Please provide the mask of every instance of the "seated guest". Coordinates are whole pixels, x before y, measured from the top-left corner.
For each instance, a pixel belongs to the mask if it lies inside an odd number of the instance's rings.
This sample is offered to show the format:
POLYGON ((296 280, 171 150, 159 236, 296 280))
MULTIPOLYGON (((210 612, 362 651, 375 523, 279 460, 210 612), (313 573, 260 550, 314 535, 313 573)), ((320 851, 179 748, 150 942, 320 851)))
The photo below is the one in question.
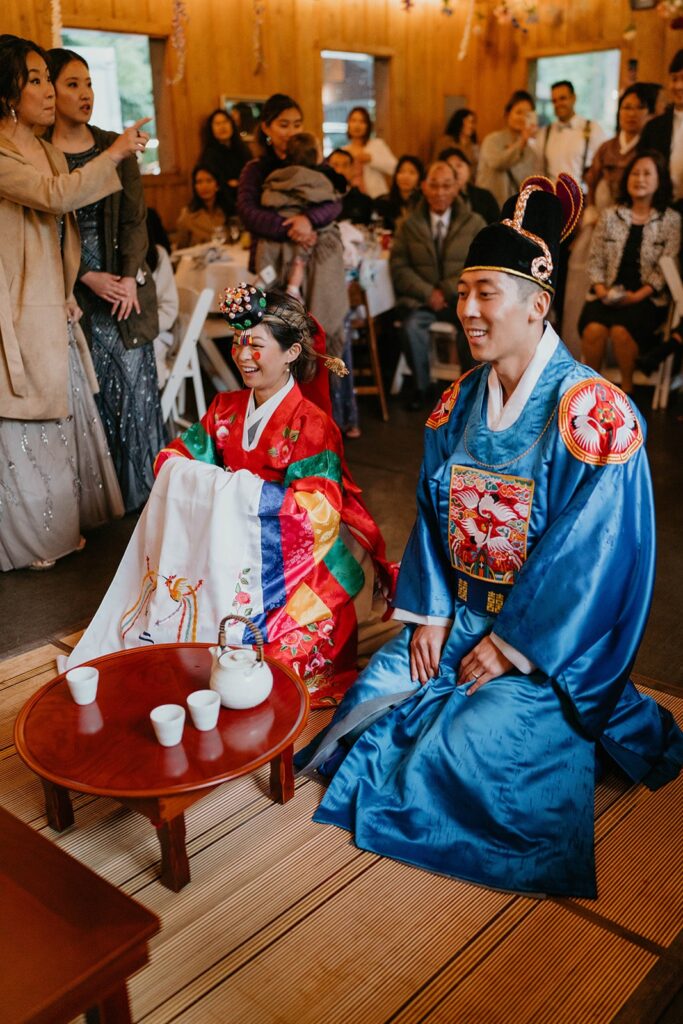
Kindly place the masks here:
POLYGON ((230 216, 236 212, 237 188, 240 174, 244 166, 252 158, 247 143, 242 139, 233 117, 222 108, 218 108, 209 115, 202 129, 202 149, 199 162, 211 167, 217 172, 221 186, 228 201, 230 216))
POLYGON ((473 211, 481 216, 487 224, 495 222, 500 218, 500 209, 494 196, 488 190, 475 186, 471 181, 471 165, 465 152, 456 147, 451 147, 443 150, 439 155, 438 159, 449 164, 454 172, 458 186, 458 196, 467 203, 473 211))
MULTIPOLYGON (((261 238, 256 247, 255 266, 257 274, 270 266, 275 273, 274 287, 282 288, 303 301, 313 316, 320 322, 327 337, 328 352, 335 357, 340 356, 343 345, 343 322, 348 309, 345 285, 342 242, 338 224, 332 223, 315 230, 313 244, 299 244, 289 240, 279 241, 261 238)), ((290 138, 286 145, 287 165, 273 170, 264 181, 261 204, 286 219, 293 218, 312 206, 337 201, 338 194, 329 178, 319 165, 320 148, 314 135, 301 131, 290 138)))
POLYGON ((209 242, 214 238, 217 232, 226 231, 226 223, 231 211, 230 203, 220 183, 217 171, 209 165, 200 163, 195 166, 192 173, 192 197, 187 206, 182 209, 177 222, 175 242, 177 249, 209 242))
POLYGON ((588 263, 593 232, 600 211, 616 202, 624 170, 634 155, 643 126, 654 108, 655 97, 653 91, 644 84, 636 83, 625 90, 620 98, 617 117, 618 134, 601 145, 596 152, 591 165, 584 176, 588 189, 585 209, 578 229, 571 242, 571 249, 568 255, 566 283, 562 320, 562 337, 569 350, 578 358, 582 349, 578 324, 589 285, 588 263))
POLYGON ((342 210, 339 217, 339 221, 349 221, 355 224, 369 225, 373 210, 373 200, 353 183, 353 157, 349 152, 337 147, 329 156, 327 161, 334 171, 345 180, 345 191, 342 197, 342 210))
MULTIPOLYGON (((227 291, 221 309, 236 333, 232 353, 246 388, 216 396, 204 417, 161 452, 156 461, 157 482, 111 586, 88 629, 67 662, 72 666, 106 651, 171 641, 215 641, 219 621, 231 611, 251 618, 264 634, 266 652, 297 673, 309 688, 314 706, 335 702, 355 679, 358 629, 372 601, 375 572, 387 593, 392 589, 393 567, 386 562, 383 538, 346 469, 340 432, 324 411, 303 396, 299 385, 315 372, 316 356, 311 343, 319 328, 297 299, 244 285, 227 291)), ((227 643, 252 643, 248 628, 232 625, 227 643)))
POLYGON ((381 139, 373 135, 373 123, 367 108, 357 106, 350 111, 347 118, 347 135, 350 142, 342 148, 350 152, 354 160, 353 183, 373 199, 385 192, 388 178, 395 172, 397 162, 396 158, 386 143, 381 139))
POLYGON ((374 203, 375 212, 382 218, 384 228, 394 233, 399 225, 416 207, 422 198, 421 186, 425 176, 424 166, 419 158, 405 153, 399 158, 389 192, 377 197, 374 203))
POLYGON ((436 162, 430 166, 422 186, 424 198, 400 226, 395 236, 390 255, 390 268, 398 305, 404 315, 401 331, 402 347, 414 374, 414 392, 410 405, 415 410, 422 408, 427 401, 430 378, 429 369, 429 326, 438 320, 456 324, 457 283, 470 243, 485 222, 457 198, 457 185, 453 170, 445 162, 436 162))
POLYGON ((475 185, 491 192, 501 207, 507 198, 518 191, 522 180, 535 171, 537 163, 537 154, 534 144, 537 128, 534 98, 525 90, 516 90, 504 107, 505 127, 486 136, 482 143, 475 185))
POLYGON ((655 561, 655 527, 643 428, 638 413, 621 392, 574 360, 547 321, 557 266, 564 209, 581 210, 579 186, 573 179, 558 182, 566 207, 546 179, 532 179, 503 210, 506 222, 486 227, 473 241, 459 282, 458 313, 478 366, 447 389, 427 422, 417 517, 400 569, 394 613, 408 625, 375 655, 326 729, 296 760, 306 770, 333 777, 313 820, 350 830, 359 848, 477 884, 518 893, 588 898, 596 896, 593 833, 596 754, 614 760, 634 781, 655 789, 675 777, 683 760, 683 736, 668 711, 637 691, 628 678, 648 616, 655 561))
POLYGON ((624 392, 632 393, 633 375, 639 355, 645 359, 657 347, 655 333, 666 317, 667 295, 659 261, 664 254, 676 258, 680 249, 681 223, 679 214, 669 207, 671 199, 671 184, 665 160, 657 151, 651 151, 635 155, 626 168, 616 206, 609 207, 601 214, 592 237, 588 269, 591 288, 579 320, 583 361, 595 370, 602 369, 607 339, 611 337, 624 392))
POLYGON ((433 149, 434 159, 443 159, 440 155, 441 151, 448 148, 456 148, 464 153, 472 172, 476 174, 479 152, 476 128, 477 123, 476 112, 468 108, 464 107, 455 111, 451 116, 446 126, 444 134, 438 139, 433 149))

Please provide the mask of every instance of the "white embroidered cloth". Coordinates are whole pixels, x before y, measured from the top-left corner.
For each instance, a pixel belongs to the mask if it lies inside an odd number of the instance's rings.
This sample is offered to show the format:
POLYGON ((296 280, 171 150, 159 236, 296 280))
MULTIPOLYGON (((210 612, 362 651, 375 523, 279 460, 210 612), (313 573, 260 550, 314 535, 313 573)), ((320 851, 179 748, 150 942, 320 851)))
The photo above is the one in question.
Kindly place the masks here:
MULTIPOLYGON (((261 568, 261 527, 258 512, 263 480, 244 469, 230 474, 215 466, 179 457, 169 459, 162 467, 112 582, 96 614, 66 663, 69 668, 112 651, 154 643, 189 642, 216 642, 220 620, 231 611, 251 617, 263 611, 261 568)), ((241 624, 231 624, 227 632, 227 642, 241 644, 245 627, 241 624)))

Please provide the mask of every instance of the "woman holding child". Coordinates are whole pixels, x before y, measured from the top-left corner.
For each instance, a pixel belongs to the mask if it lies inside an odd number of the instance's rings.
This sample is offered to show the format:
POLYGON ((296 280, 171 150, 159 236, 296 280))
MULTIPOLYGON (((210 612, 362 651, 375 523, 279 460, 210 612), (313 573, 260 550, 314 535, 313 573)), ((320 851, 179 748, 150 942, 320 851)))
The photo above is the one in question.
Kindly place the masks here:
POLYGON ((278 242, 290 241, 298 245, 312 247, 317 242, 317 230, 330 224, 341 214, 341 201, 331 200, 306 207, 299 213, 285 217, 273 209, 262 205, 262 194, 266 177, 287 165, 287 145, 290 138, 302 131, 303 114, 298 103, 287 95, 278 93, 271 96, 264 104, 259 132, 266 151, 264 156, 249 162, 241 173, 238 190, 238 213, 245 228, 250 232, 252 239, 250 270, 254 270, 256 249, 259 239, 263 238, 278 242))

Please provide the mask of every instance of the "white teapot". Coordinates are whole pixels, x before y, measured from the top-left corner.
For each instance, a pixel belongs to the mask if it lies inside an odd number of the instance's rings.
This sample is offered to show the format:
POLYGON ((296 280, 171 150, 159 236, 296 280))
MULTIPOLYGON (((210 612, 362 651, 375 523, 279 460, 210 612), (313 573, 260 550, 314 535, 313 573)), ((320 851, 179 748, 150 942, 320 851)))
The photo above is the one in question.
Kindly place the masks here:
POLYGON ((242 616, 230 615, 223 619, 220 624, 217 646, 208 649, 213 658, 209 686, 219 694, 222 705, 228 708, 241 710, 255 707, 267 699, 272 689, 273 683, 272 671, 264 660, 262 635, 250 620, 242 616), (244 621, 252 629, 257 640, 257 651, 250 648, 230 648, 225 645, 225 623, 230 620, 244 621))

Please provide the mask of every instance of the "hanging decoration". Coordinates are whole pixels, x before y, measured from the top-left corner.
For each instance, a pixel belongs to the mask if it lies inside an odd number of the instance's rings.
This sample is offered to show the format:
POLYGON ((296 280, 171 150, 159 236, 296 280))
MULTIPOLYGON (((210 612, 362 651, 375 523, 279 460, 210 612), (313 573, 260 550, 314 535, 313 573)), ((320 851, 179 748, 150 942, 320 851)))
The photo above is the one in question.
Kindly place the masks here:
MULTIPOLYGON (((471 36, 481 34, 483 25, 491 15, 499 25, 509 25, 525 34, 529 33, 527 26, 539 22, 538 0, 464 0, 467 4, 464 28, 457 57, 458 61, 463 61, 468 53, 471 36)), ((441 0, 441 14, 451 17, 455 12, 456 0, 441 0)), ((402 9, 408 13, 416 4, 415 0, 401 0, 402 9)), ((683 0, 674 0, 675 3, 683 8, 683 0)))
POLYGON ((263 25, 266 8, 266 0, 253 0, 253 13, 254 17, 253 36, 254 74, 257 75, 266 69, 263 40, 263 25))
POLYGON ((188 20, 187 10, 183 0, 173 0, 172 22, 170 40, 176 55, 176 71, 174 77, 166 80, 168 85, 175 85, 183 79, 185 73, 186 57, 186 41, 185 26, 188 20))
POLYGON ((50 0, 51 30, 52 47, 62 47, 62 41, 61 37, 62 31, 62 19, 61 0, 50 0))
POLYGON ((538 11, 537 4, 531 0, 502 0, 494 6, 492 13, 498 24, 508 24, 525 34, 529 31, 526 26, 538 22, 538 11))
POLYGON ((660 16, 670 22, 670 27, 679 29, 683 27, 683 0, 663 0, 657 6, 657 11, 660 16))
POLYGON ((467 13, 465 25, 457 58, 460 62, 464 60, 468 52, 470 37, 472 32, 475 12, 476 0, 469 0, 469 4, 467 13))

